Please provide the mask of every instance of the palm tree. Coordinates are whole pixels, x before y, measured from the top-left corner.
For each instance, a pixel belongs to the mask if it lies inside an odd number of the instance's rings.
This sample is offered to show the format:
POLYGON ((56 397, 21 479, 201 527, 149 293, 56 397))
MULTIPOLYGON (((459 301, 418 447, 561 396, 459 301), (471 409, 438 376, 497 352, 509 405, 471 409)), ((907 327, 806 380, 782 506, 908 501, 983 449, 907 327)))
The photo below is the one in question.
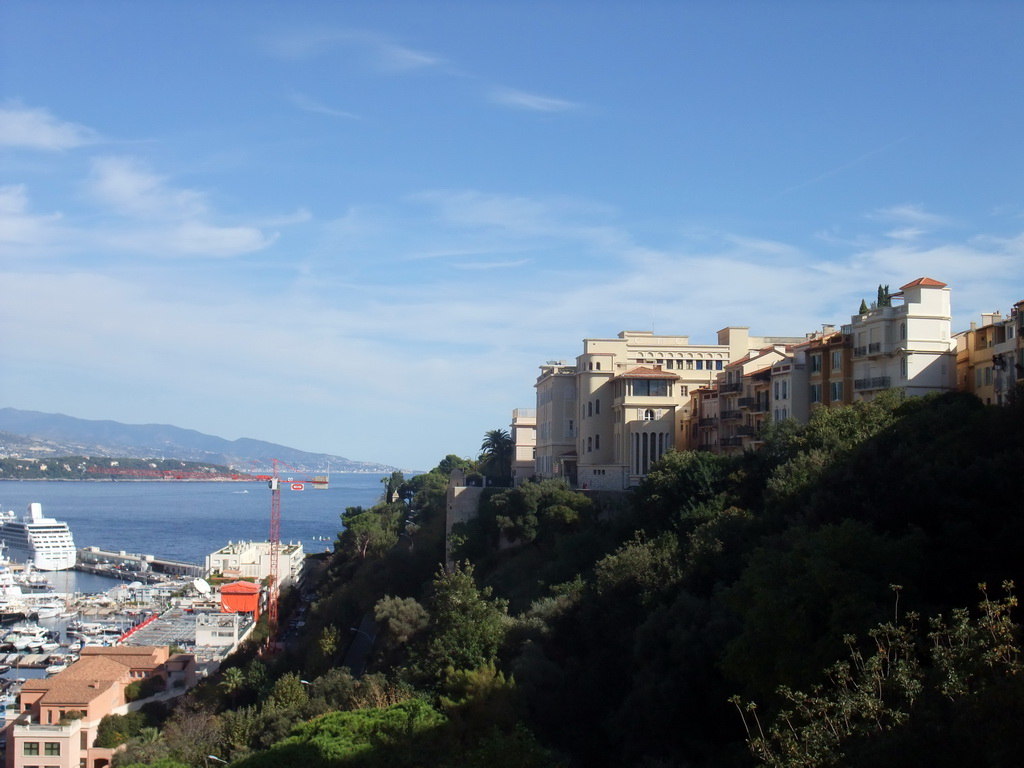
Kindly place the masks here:
POLYGON ((245 684, 245 677, 241 670, 237 667, 231 667, 223 671, 220 685, 231 698, 233 704, 235 695, 245 684))
POLYGON ((481 447, 481 452, 479 458, 486 475, 497 478, 510 478, 512 474, 512 462, 514 450, 513 440, 509 432, 503 429, 494 429, 486 432, 481 447))

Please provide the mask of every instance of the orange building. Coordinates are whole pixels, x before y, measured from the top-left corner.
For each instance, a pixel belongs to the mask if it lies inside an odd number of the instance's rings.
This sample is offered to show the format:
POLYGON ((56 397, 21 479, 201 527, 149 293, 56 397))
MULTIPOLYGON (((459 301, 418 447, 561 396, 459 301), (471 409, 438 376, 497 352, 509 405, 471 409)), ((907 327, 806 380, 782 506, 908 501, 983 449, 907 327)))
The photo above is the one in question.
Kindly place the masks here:
POLYGON ((101 719, 108 714, 126 712, 131 707, 125 696, 125 688, 133 682, 156 677, 162 679, 165 685, 187 689, 196 683, 195 658, 189 654, 170 656, 166 646, 129 646, 107 647, 83 647, 80 659, 58 674, 48 678, 27 680, 22 686, 16 715, 9 719, 6 728, 6 768, 26 768, 43 765, 58 768, 105 768, 111 764, 113 749, 93 747, 101 719))

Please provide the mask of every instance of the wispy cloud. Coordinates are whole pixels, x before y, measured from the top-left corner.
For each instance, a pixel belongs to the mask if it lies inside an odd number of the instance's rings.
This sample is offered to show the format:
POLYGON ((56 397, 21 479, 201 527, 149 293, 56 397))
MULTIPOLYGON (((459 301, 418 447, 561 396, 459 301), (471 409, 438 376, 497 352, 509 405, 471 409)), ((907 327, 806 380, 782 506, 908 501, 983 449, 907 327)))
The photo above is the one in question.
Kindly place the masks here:
POLYGON ((488 93, 489 100, 500 105, 516 109, 543 112, 561 112, 576 109, 579 105, 571 101, 557 98, 549 97, 514 89, 497 87, 491 89, 488 93))
POLYGON ((34 215, 30 212, 28 196, 24 185, 0 186, 0 254, 15 254, 26 255, 26 249, 36 249, 53 242, 55 235, 53 227, 61 218, 61 214, 34 215))
POLYGON ((6 146, 44 151, 61 151, 94 143, 99 140, 96 132, 89 128, 72 122, 60 121, 44 109, 23 107, 17 104, 8 102, 0 107, 0 146, 6 146))
POLYGON ((297 92, 289 93, 289 98, 296 106, 305 111, 313 113, 348 119, 360 119, 360 116, 354 113, 329 107, 314 99, 304 94, 297 92))
POLYGON ((523 267, 531 263, 531 259, 520 259, 513 261, 479 261, 455 263, 451 264, 452 268, 462 270, 472 270, 479 271, 509 269, 515 269, 523 267))
POLYGON ((268 247, 277 236, 266 236, 259 228, 251 226, 223 226, 209 222, 214 217, 205 192, 172 186, 166 177, 153 173, 132 157, 101 157, 94 160, 87 189, 95 201, 131 222, 128 226, 114 227, 96 233, 100 240, 113 247, 153 254, 171 253, 220 257, 247 253, 268 247))
POLYGON ((431 67, 440 63, 440 59, 433 55, 406 47, 378 40, 373 47, 373 59, 380 68, 389 71, 405 71, 431 67))
POLYGON ((117 156, 94 158, 88 187, 93 196, 99 201, 122 214, 155 218, 176 218, 201 216, 207 212, 206 195, 200 191, 188 189, 175 189, 167 183, 167 178, 153 173, 133 158, 117 156))
POLYGON ((317 56, 337 47, 352 48, 362 52, 367 63, 380 70, 394 72, 415 70, 434 66, 442 62, 438 56, 402 45, 383 35, 359 29, 327 29, 323 30, 295 30, 275 37, 268 41, 269 50, 275 55, 289 59, 301 59, 317 56))
POLYGON ((886 236, 892 239, 907 241, 914 241, 927 234, 927 230, 919 227, 904 227, 886 232, 886 236))
POLYGON ((867 218, 874 220, 893 222, 910 226, 932 229, 948 225, 950 222, 946 217, 928 212, 922 204, 901 204, 884 208, 877 209, 868 214, 867 218))
POLYGON ((849 169, 859 165, 876 155, 883 153, 910 138, 912 135, 906 135, 867 152, 848 162, 842 164, 823 173, 788 187, 775 194, 771 199, 775 199, 840 174, 849 169))

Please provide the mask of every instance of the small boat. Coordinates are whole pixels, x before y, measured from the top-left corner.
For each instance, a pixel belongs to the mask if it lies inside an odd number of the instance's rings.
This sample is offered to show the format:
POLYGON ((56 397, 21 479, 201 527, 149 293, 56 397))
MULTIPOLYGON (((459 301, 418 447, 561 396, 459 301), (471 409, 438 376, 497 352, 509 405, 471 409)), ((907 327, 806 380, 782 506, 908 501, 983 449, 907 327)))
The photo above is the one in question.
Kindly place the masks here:
POLYGON ((38 619, 47 619, 59 617, 62 611, 62 607, 56 604, 49 603, 47 604, 40 604, 36 605, 34 611, 36 614, 38 619))
POLYGON ((48 677, 56 674, 68 668, 68 664, 64 662, 57 662, 59 663, 52 664, 46 667, 45 671, 48 677))

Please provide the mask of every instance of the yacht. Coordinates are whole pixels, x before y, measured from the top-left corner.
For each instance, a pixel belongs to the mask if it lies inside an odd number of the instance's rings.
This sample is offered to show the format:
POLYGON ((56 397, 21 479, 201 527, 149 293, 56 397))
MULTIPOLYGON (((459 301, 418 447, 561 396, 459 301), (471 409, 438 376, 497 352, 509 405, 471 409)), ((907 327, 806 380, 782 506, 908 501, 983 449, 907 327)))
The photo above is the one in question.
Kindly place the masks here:
POLYGON ((40 502, 31 502, 28 507, 28 514, 19 520, 13 511, 0 513, 0 538, 6 546, 6 554, 12 562, 30 564, 36 569, 46 571, 57 571, 71 569, 77 561, 77 550, 67 523, 43 516, 40 502))

